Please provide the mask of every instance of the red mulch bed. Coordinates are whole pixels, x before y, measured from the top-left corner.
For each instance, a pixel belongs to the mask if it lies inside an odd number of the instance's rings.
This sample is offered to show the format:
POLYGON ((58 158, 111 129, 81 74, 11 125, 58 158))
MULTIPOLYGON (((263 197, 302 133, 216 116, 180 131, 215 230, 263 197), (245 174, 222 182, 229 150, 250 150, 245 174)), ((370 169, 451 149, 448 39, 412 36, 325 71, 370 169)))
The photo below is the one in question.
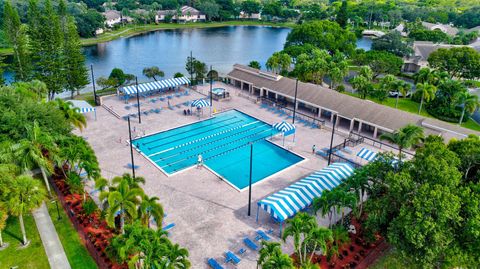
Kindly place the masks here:
POLYGON ((382 237, 378 235, 376 236, 377 240, 373 243, 368 243, 362 235, 361 225, 353 217, 350 223, 355 226, 357 233, 353 234, 349 233, 351 239, 349 244, 347 244, 340 249, 338 257, 332 257, 328 262, 326 256, 322 255, 314 255, 312 262, 319 265, 323 269, 366 269, 370 265, 390 247, 388 245, 382 237))
MULTIPOLYGON (((120 265, 108 258, 106 254, 105 250, 109 244, 110 239, 115 235, 115 231, 109 227, 105 221, 101 218, 97 212, 87 216, 84 212, 82 205, 83 205, 84 195, 71 193, 69 186, 66 184, 62 171, 53 176, 52 176, 54 188, 63 207, 80 236, 83 242, 93 258, 94 258, 99 268, 107 268, 120 269, 129 268, 124 264, 120 265)), ((84 196, 86 200, 91 199, 87 192, 84 196)))

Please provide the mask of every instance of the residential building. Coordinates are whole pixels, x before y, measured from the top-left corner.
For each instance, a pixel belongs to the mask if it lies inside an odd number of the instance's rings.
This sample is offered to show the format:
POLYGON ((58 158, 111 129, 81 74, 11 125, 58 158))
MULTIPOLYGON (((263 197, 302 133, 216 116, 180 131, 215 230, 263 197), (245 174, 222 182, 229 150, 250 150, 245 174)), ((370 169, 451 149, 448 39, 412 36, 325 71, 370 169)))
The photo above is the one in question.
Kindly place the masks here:
POLYGON ((458 28, 454 27, 450 25, 442 24, 438 23, 434 23, 422 22, 423 27, 424 27, 429 30, 437 30, 441 31, 450 36, 454 36, 459 32, 458 28))
POLYGON ((155 21, 156 23, 166 21, 167 16, 171 16, 171 21, 178 22, 190 22, 205 21, 206 19, 206 15, 202 13, 198 10, 192 7, 188 6, 183 6, 178 10, 162 10, 158 11, 155 17, 155 21))
POLYGON ((121 12, 120 12, 116 10, 108 10, 101 14, 105 17, 105 25, 110 28, 114 26, 116 24, 124 22, 131 22, 132 20, 133 19, 127 16, 122 16, 121 12))
POLYGON ((246 13, 243 11, 241 11, 239 15, 239 18, 242 19, 259 20, 261 20, 261 13, 254 13, 250 14, 246 13))
POLYGON ((337 116, 336 125, 340 131, 348 132, 353 131, 375 138, 384 133, 391 133, 408 124, 414 124, 423 127, 426 134, 441 135, 446 140, 453 138, 463 138, 470 134, 480 135, 478 132, 445 122, 402 111, 367 100, 364 100, 341 93, 322 86, 309 83, 298 82, 297 95, 295 95, 296 81, 273 73, 236 64, 227 76, 227 82, 253 96, 262 97, 292 107, 296 96, 297 100, 296 106, 297 110, 311 115, 317 119, 332 123, 337 116))

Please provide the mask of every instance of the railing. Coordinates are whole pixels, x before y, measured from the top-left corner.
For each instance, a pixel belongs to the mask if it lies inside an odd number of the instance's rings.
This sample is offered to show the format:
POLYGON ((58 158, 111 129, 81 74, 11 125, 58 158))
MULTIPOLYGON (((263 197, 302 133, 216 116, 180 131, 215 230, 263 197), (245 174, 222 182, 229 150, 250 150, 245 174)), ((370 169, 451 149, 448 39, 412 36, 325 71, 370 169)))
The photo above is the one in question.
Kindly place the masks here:
MULTIPOLYGON (((293 114, 294 109, 288 107, 285 103, 281 103, 275 100, 265 97, 258 97, 261 102, 268 105, 277 107, 279 109, 284 110, 291 113, 291 117, 293 114)), ((296 116, 296 118, 300 119, 304 119, 308 121, 311 120, 314 125, 317 121, 321 126, 325 126, 325 120, 322 119, 318 117, 306 114, 302 112, 297 109, 295 112, 296 116)))
POLYGON ((103 104, 102 103, 102 107, 110 113, 119 119, 120 119, 120 115, 117 113, 112 109, 103 104))
MULTIPOLYGON (((386 147, 391 149, 395 151, 399 151, 399 148, 390 144, 388 144, 370 137, 366 136, 363 135, 356 132, 350 132, 349 137, 350 140, 359 140, 361 139, 363 143, 371 145, 380 149, 382 149, 382 147, 386 147)), ((414 154, 405 150, 402 150, 402 153, 411 157, 415 156, 414 155, 414 154)))

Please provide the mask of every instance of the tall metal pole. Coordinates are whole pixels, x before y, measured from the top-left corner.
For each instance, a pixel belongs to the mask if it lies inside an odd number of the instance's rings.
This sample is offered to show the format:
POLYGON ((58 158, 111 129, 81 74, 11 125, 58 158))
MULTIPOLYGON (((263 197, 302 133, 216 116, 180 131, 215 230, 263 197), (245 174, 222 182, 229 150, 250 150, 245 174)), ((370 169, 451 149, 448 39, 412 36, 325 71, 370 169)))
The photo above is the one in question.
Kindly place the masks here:
POLYGON ((191 81, 193 87, 193 53, 191 50, 190 57, 190 69, 191 81))
POLYGON ((294 104, 294 108, 293 115, 292 124, 296 123, 295 122, 296 111, 297 103, 297 99, 298 83, 298 79, 297 77, 295 87, 294 104))
POLYGON ((138 113, 139 123, 141 123, 141 114, 140 110, 141 112, 139 97, 138 82, 137 77, 135 77, 136 87, 136 95, 137 103, 138 113))
POLYGON ((328 164, 329 166, 331 163, 331 158, 333 143, 334 136, 336 123, 337 119, 337 115, 334 115, 333 122, 331 138, 329 151, 328 164))
POLYGON ((128 116, 128 122, 129 136, 129 140, 131 156, 132 171, 132 175, 134 179, 135 177, 135 167, 134 160, 133 149, 132 140, 131 131, 130 116, 128 116))
POLYGON ((252 172, 253 154, 253 143, 250 143, 250 167, 249 184, 249 193, 248 210, 248 216, 252 215, 251 214, 251 197, 252 179, 252 172))
POLYGON ((210 65, 210 73, 209 71, 210 75, 210 116, 212 116, 213 99, 212 92, 212 86, 213 88, 212 83, 213 85, 212 76, 212 65, 210 65))
POLYGON ((94 99, 95 105, 98 105, 97 100, 97 96, 96 92, 95 81, 93 69, 93 65, 90 66, 91 71, 92 83, 93 87, 94 99))

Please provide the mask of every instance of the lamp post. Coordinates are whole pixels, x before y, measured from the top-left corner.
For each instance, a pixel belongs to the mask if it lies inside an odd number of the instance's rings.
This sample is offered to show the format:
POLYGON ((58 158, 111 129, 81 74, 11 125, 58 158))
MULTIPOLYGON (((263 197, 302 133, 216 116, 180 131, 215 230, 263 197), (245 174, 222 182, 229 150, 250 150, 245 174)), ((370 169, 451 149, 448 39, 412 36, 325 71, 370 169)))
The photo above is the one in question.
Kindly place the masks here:
POLYGON ((210 79, 210 116, 212 116, 213 99, 212 92, 212 83, 213 85, 212 76, 212 65, 210 65, 210 77, 209 75, 210 79))
POLYGON ((293 115, 292 124, 296 123, 295 122, 296 111, 297 103, 297 99, 298 83, 298 79, 297 77, 295 87, 294 104, 294 108, 293 115))
POLYGON ((135 178, 135 167, 134 162, 133 149, 131 133, 131 129, 130 116, 128 116, 128 121, 129 137, 130 151, 131 155, 132 173, 133 178, 135 178))
POLYGON ((138 82, 137 77, 135 77, 136 89, 136 95, 137 103, 138 113, 139 123, 141 123, 141 117, 139 97, 138 82))
POLYGON ((97 100, 97 96, 96 92, 95 81, 93 69, 93 65, 90 66, 91 71, 92 83, 93 87, 94 99, 95 105, 98 105, 97 100))
POLYGON ((253 154, 253 144, 251 141, 250 146, 250 165, 249 182, 249 190, 248 207, 248 216, 252 215, 251 214, 251 197, 252 179, 252 172, 253 154))
POLYGON ((191 81, 193 87, 193 53, 191 50, 190 55, 190 69, 191 81))
POLYGON ((329 152, 328 163, 329 166, 331 163, 331 158, 333 143, 334 136, 335 132, 335 128, 337 120, 337 115, 334 115, 333 122, 331 137, 329 152))
POLYGON ((51 203, 55 203, 57 212, 57 221, 62 219, 62 217, 60 216, 58 204, 57 200, 53 199, 52 198, 51 203))

